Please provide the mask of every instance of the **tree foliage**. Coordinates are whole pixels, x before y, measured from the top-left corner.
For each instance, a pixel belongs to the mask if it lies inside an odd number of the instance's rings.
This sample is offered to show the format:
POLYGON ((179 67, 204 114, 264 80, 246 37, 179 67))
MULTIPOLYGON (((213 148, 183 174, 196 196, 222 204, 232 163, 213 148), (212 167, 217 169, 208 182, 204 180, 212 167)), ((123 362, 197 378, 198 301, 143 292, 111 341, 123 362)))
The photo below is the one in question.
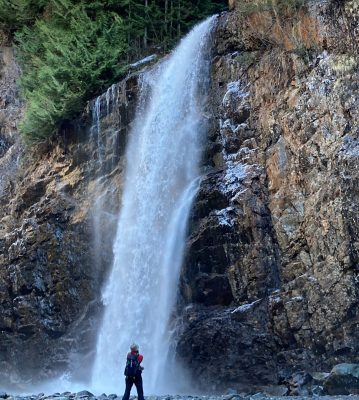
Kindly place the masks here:
POLYGON ((27 107, 22 125, 22 132, 30 140, 42 140, 54 134, 60 125, 67 120, 72 118, 83 109, 85 102, 90 98, 118 79, 125 71, 125 65, 137 58, 147 55, 151 52, 166 52, 200 19, 224 8, 227 0, 34 0, 0 0, 0 29, 14 33, 18 56, 23 72, 20 84, 27 107))
POLYGON ((43 11, 47 2, 46 0, 0 0, 0 29, 1 29, 7 32, 11 31, 10 32, 20 28, 25 25, 31 24, 43 11))
POLYGON ((98 90, 119 77, 123 71, 123 65, 120 61, 126 51, 124 22, 121 17, 117 14, 94 5, 87 7, 85 2, 73 3, 69 0, 58 0, 49 2, 47 10, 50 14, 49 19, 38 19, 33 26, 24 28, 16 35, 18 54, 23 69, 23 73, 20 84, 27 106, 21 132, 30 139, 43 139, 53 134, 60 123, 74 117, 84 107, 84 101, 95 94, 98 90))

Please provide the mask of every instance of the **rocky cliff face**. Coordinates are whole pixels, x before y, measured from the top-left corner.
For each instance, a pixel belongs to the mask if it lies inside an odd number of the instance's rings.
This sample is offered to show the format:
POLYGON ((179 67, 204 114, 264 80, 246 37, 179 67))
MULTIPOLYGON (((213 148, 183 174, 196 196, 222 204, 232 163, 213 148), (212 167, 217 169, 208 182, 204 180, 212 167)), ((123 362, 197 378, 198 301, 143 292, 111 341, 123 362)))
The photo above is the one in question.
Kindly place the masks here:
POLYGON ((86 367, 93 354, 100 301, 100 290, 112 257, 111 241, 116 228, 116 219, 120 198, 124 148, 128 127, 135 110, 137 77, 131 77, 112 87, 103 95, 91 103, 81 119, 64 128, 62 135, 56 142, 38 145, 25 150, 17 131, 17 125, 22 112, 22 105, 19 101, 16 86, 18 71, 10 49, 5 47, 2 51, 3 58, 2 93, 0 100, 3 124, 0 134, 1 195, 0 238, 0 384, 21 388, 29 384, 49 378, 64 371, 72 371, 78 378, 89 377, 89 371, 86 367))
POLYGON ((358 362, 358 185, 359 145, 358 138, 359 74, 357 53, 358 43, 356 32, 359 11, 352 1, 342 2, 316 1, 298 12, 275 17, 274 13, 263 11, 240 17, 241 9, 220 17, 216 38, 211 101, 212 111, 217 120, 210 133, 205 162, 207 168, 193 212, 187 258, 182 275, 181 293, 185 307, 183 313, 184 328, 178 344, 178 352, 185 363, 195 371, 197 382, 204 387, 213 382, 213 388, 271 384, 285 381, 295 371, 329 371, 334 364, 345 361, 358 362))
MULTIPOLYGON (((179 309, 182 318, 176 352, 186 366, 194 372, 198 386, 212 391, 230 387, 256 386, 284 382, 295 371, 326 371, 341 361, 358 362, 358 225, 359 96, 357 48, 358 9, 354 0, 340 1, 312 1, 297 13, 279 16, 264 10, 245 17, 238 9, 220 16, 215 37, 209 111, 211 125, 203 161, 203 179, 191 216, 187 253, 180 284, 179 309)), ((19 386, 31 380, 43 380, 62 370, 79 370, 86 377, 93 352, 96 327, 98 323, 100 290, 112 258, 112 243, 120 197, 125 141, 136 105, 137 77, 131 76, 90 104, 82 118, 65 128, 57 141, 25 150, 16 130, 23 106, 18 98, 15 80, 19 74, 10 49, 4 47, 1 51, 0 144, 0 382, 19 386)))

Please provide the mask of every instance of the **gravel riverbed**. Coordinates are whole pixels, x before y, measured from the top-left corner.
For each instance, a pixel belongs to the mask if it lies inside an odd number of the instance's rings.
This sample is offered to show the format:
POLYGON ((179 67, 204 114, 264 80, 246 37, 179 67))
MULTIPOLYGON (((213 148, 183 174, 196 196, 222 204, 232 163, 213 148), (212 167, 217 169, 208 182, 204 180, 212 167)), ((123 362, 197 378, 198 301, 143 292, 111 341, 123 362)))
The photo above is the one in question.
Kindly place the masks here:
MULTIPOLYGON (((326 395, 322 396, 269 396, 263 393, 257 393, 252 395, 241 395, 237 394, 192 396, 193 395, 178 395, 156 396, 151 395, 144 398, 147 400, 243 400, 306 400, 320 397, 321 400, 359 400, 359 395, 350 395, 346 396, 342 395, 338 396, 330 396, 326 395)), ((0 392, 0 400, 121 400, 123 395, 109 394, 110 395, 102 394, 97 396, 87 391, 81 391, 76 393, 67 392, 61 393, 56 393, 49 395, 43 393, 27 395, 24 394, 20 395, 14 395, 4 392, 0 392)), ((137 400, 137 396, 132 395, 129 400, 137 400)))

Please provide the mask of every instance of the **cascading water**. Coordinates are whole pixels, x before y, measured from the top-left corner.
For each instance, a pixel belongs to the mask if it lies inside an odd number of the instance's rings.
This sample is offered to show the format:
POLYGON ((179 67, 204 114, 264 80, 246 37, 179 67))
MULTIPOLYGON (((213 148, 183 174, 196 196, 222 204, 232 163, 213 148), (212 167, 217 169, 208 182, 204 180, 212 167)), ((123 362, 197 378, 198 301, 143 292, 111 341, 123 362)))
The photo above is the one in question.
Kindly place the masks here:
POLYGON ((116 167, 116 158, 113 149, 115 141, 115 137, 118 133, 117 129, 103 130, 101 124, 101 114, 108 116, 112 113, 118 117, 118 99, 119 86, 114 84, 103 94, 97 97, 94 101, 89 104, 90 111, 92 114, 92 125, 90 129, 90 138, 94 148, 94 158, 96 159, 95 176, 95 188, 96 196, 93 202, 92 218, 93 226, 93 231, 94 261, 95 265, 98 269, 102 269, 102 256, 101 252, 103 249, 102 243, 103 239, 103 224, 108 217, 105 214, 104 206, 108 198, 108 187, 106 175, 116 167))
POLYGON ((127 168, 117 233, 114 245, 114 261, 113 268, 103 294, 105 313, 99 335, 93 372, 92 383, 93 390, 120 393, 124 388, 123 372, 126 354, 131 342, 138 342, 145 359, 144 382, 146 393, 162 393, 176 390, 166 374, 173 366, 168 365, 171 339, 168 327, 176 296, 180 269, 184 250, 186 225, 191 205, 199 183, 199 165, 202 141, 206 128, 205 106, 209 75, 209 38, 216 17, 212 17, 194 28, 169 58, 154 69, 142 75, 140 101, 127 149, 127 168))

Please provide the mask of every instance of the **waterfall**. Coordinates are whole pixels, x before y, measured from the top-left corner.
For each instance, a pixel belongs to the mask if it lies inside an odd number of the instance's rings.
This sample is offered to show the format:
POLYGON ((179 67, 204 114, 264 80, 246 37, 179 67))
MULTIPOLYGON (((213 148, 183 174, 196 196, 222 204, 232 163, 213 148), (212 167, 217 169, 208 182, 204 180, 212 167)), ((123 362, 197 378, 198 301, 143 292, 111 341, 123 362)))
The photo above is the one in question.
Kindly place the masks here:
POLYGON ((108 118, 111 112, 119 119, 118 110, 119 91, 120 89, 119 84, 114 84, 108 88, 105 93, 97 97, 94 101, 89 104, 89 111, 92 115, 92 125, 90 129, 90 142, 93 144, 94 172, 95 179, 93 191, 97 194, 93 200, 92 218, 93 228, 93 233, 94 261, 96 268, 101 269, 102 265, 103 236, 103 227, 106 223, 107 216, 105 210, 105 206, 109 199, 109 185, 106 175, 116 167, 116 157, 113 149, 116 142, 116 136, 118 133, 118 128, 108 123, 106 128, 101 125, 101 118, 104 114, 108 118))
POLYGON ((124 378, 123 373, 126 355, 132 342, 137 342, 144 357, 145 370, 143 374, 145 394, 158 394, 176 390, 167 373, 175 367, 170 363, 171 347, 171 336, 169 330, 169 323, 176 299, 180 269, 183 259, 187 221, 191 206, 199 184, 199 165, 206 128, 205 104, 209 78, 209 40, 215 17, 211 17, 194 28, 182 41, 169 58, 141 76, 139 105, 130 135, 126 156, 126 173, 116 236, 114 243, 114 264, 108 282, 103 292, 104 315, 98 339, 91 386, 97 391, 121 393, 124 389, 124 378))

